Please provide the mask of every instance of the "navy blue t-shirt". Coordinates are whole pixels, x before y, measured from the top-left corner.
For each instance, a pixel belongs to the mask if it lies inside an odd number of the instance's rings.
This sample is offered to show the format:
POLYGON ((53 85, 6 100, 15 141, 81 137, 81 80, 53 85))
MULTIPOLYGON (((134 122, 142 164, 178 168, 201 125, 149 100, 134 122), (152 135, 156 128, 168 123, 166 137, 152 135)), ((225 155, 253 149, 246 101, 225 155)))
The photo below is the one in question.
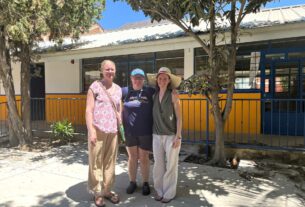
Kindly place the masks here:
POLYGON ((141 90, 134 90, 130 87, 126 87, 122 88, 123 110, 123 121, 125 132, 127 136, 139 136, 152 135, 152 131, 153 119, 152 115, 153 99, 153 95, 155 92, 154 88, 144 86, 141 90))

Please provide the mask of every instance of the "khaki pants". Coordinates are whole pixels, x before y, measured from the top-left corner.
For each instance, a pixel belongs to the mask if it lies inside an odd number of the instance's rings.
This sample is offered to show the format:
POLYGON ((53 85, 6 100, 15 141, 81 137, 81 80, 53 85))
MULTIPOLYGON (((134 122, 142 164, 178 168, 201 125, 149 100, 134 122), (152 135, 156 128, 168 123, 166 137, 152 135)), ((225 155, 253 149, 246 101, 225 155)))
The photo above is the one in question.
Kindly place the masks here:
POLYGON ((178 164, 180 147, 174 149, 172 146, 173 145, 173 141, 175 137, 174 135, 159 135, 153 134, 153 153, 155 162, 153 169, 153 174, 154 188, 158 195, 164 198, 169 199, 173 199, 176 194, 177 181, 178 175, 178 164))
POLYGON ((95 147, 88 143, 89 159, 89 165, 88 186, 88 190, 96 195, 101 195, 105 192, 109 192, 113 185, 115 177, 115 164, 117 156, 118 146, 118 142, 117 133, 105 133, 97 130, 97 141, 95 147))

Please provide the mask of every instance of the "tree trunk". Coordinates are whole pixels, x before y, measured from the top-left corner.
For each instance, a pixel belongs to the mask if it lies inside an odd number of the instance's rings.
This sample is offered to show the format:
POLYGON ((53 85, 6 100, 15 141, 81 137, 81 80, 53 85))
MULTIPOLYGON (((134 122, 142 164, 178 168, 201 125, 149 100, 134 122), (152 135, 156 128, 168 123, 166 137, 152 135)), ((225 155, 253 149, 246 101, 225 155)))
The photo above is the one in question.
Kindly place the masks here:
POLYGON ((215 150, 213 158, 214 163, 220 166, 225 166, 226 162, 225 150, 224 143, 224 127, 225 125, 223 120, 222 117, 214 117, 214 123, 216 128, 217 128, 216 132, 215 141, 215 150))
POLYGON ((215 149, 213 157, 209 164, 216 165, 224 167, 226 163, 225 149, 224 144, 224 130, 225 122, 222 117, 221 109, 219 105, 219 97, 218 99, 219 92, 217 91, 213 91, 212 93, 211 91, 212 103, 212 108, 214 117, 215 133, 215 149))
MULTIPOLYGON (((23 126, 22 122, 18 113, 15 97, 15 93, 14 88, 11 68, 10 57, 7 47, 8 44, 7 39, 5 36, 4 29, 3 27, 0 27, 0 76, 5 92, 7 100, 8 108, 8 112, 10 124, 9 125, 13 131, 13 133, 17 136, 19 145, 22 149, 26 144, 25 135, 23 126)), ((11 143, 17 145, 15 144, 17 143, 13 142, 11 143)))
POLYGON ((12 123, 9 116, 7 117, 9 136, 9 142, 10 146, 15 147, 13 146, 18 146, 19 142, 18 138, 14 132, 12 127, 12 123))
POLYGON ((31 119, 31 115, 30 100, 31 102, 30 95, 30 61, 31 63, 30 56, 30 52, 29 45, 23 44, 21 48, 22 48, 21 53, 21 81, 20 85, 21 91, 21 109, 22 119, 25 129, 26 136, 26 140, 28 144, 32 144, 32 138, 31 119))

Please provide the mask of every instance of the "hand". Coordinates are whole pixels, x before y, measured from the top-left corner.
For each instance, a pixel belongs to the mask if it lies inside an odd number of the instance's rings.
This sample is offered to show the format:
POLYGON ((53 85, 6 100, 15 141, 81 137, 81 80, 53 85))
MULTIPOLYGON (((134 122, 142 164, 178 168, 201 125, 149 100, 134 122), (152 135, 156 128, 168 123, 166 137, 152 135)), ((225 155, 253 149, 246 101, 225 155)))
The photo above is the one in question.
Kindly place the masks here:
POLYGON ((175 137, 175 139, 173 141, 173 146, 172 144, 173 148, 176 148, 180 147, 181 143, 181 138, 177 137, 175 137))
POLYGON ((96 138, 97 140, 96 136, 91 135, 91 136, 88 137, 88 140, 93 147, 94 147, 96 143, 96 138))
POLYGON ((179 97, 179 94, 177 90, 175 89, 172 90, 172 95, 176 97, 179 97))

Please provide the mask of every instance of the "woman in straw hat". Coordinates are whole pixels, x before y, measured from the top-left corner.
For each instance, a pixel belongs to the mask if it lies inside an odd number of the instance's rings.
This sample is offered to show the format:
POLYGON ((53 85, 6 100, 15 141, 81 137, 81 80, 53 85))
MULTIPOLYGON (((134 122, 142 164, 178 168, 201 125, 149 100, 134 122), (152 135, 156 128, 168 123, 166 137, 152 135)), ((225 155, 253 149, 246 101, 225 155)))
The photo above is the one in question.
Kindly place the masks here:
POLYGON ((172 89, 177 88, 181 82, 181 78, 171 73, 170 69, 165 67, 161 67, 157 74, 147 74, 148 80, 151 84, 156 83, 156 92, 154 96, 153 111, 153 152, 155 163, 154 162, 153 175, 154 186, 156 193, 155 200, 160 201, 163 203, 168 203, 175 197, 176 191, 178 172, 178 159, 181 143, 182 118, 181 111, 181 105, 178 96, 172 93, 172 89))

